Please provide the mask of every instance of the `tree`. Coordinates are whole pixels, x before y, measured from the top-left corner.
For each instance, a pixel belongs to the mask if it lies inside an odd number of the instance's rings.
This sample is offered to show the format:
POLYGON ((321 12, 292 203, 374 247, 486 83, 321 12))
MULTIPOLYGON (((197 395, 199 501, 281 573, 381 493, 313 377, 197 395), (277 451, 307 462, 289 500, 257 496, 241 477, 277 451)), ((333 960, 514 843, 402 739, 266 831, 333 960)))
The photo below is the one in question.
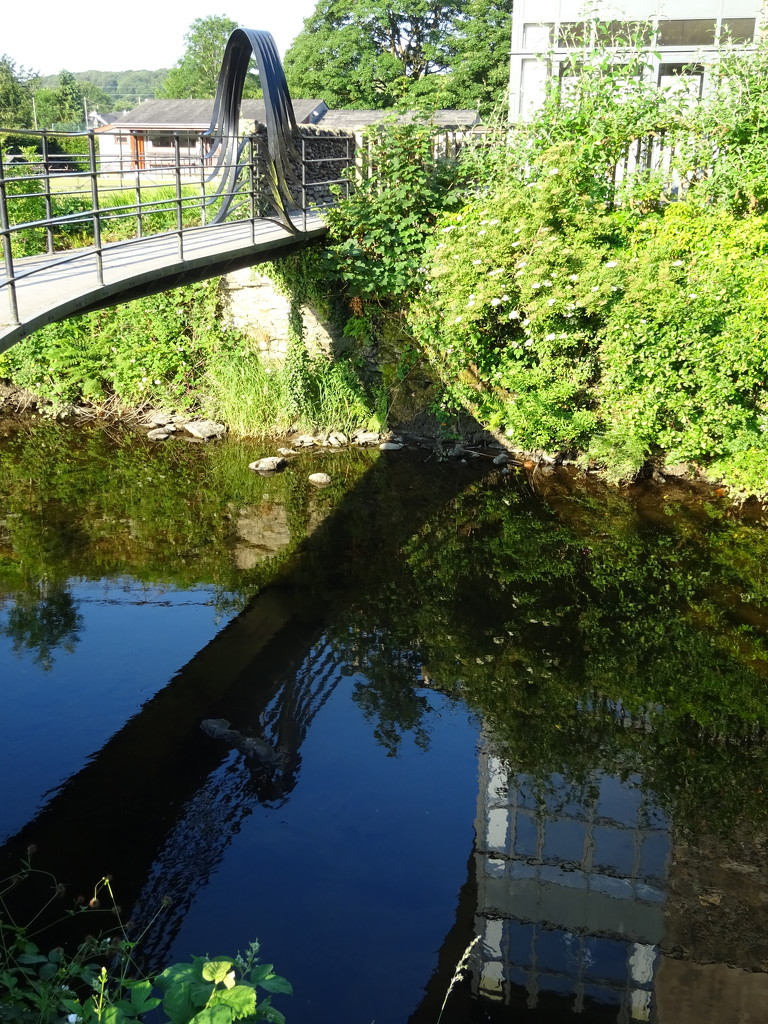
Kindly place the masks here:
POLYGON ((465 18, 460 27, 452 78, 452 87, 457 98, 457 106, 478 109, 486 116, 501 104, 506 117, 510 60, 512 0, 468 0, 465 18))
POLYGON ((398 104, 489 108, 508 79, 512 0, 411 0, 403 7, 393 7, 388 0, 321 0, 285 56, 286 73, 293 92, 298 95, 323 97, 330 106, 358 106, 385 108, 398 104))
POLYGON ((56 127, 62 130, 77 130, 83 126, 85 118, 83 99, 83 93, 78 82, 72 73, 65 70, 58 75, 58 84, 56 88, 38 88, 33 92, 36 124, 41 130, 56 127))
POLYGON ((82 95, 86 102, 89 113, 95 110, 101 113, 105 113, 113 110, 114 102, 111 96, 101 87, 89 80, 78 79, 78 82, 82 95))
POLYGON ((322 97, 332 106, 364 106, 378 108, 392 106, 406 94, 411 84, 432 75, 444 74, 452 65, 457 27, 467 0, 439 3, 434 0, 410 0, 406 8, 394 8, 385 0, 320 0, 314 14, 305 20, 303 29, 286 54, 285 65, 289 84, 295 94, 322 97))
MULTIPOLYGON (((232 31, 238 27, 236 23, 227 17, 213 15, 196 19, 185 36, 186 48, 184 55, 169 72, 162 87, 157 91, 157 95, 167 98, 213 98, 216 93, 218 78, 227 41, 232 31)), ((249 73, 246 79, 243 95, 247 97, 261 96, 257 74, 249 73)))
POLYGON ((32 77, 24 68, 17 68, 14 61, 7 55, 2 55, 0 59, 0 128, 30 128, 33 122, 32 101, 29 85, 32 77))
POLYGON ((70 71, 62 70, 59 76, 59 83, 56 92, 58 123, 76 126, 82 125, 85 119, 83 100, 83 94, 75 77, 70 71))

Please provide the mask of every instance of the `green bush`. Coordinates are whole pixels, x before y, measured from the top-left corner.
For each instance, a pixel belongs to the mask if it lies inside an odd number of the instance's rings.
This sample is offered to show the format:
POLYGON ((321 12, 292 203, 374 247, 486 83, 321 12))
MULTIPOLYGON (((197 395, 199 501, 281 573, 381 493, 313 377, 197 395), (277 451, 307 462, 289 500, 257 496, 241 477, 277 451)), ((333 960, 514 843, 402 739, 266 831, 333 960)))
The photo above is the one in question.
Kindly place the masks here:
POLYGON ((110 934, 87 938, 71 956, 60 946, 45 955, 31 937, 41 929, 41 916, 64 897, 64 889, 50 874, 32 868, 27 860, 17 874, 0 882, 0 1020, 5 1024, 61 1024, 62 1020, 80 1024, 135 1024, 146 1014, 161 1006, 164 1024, 230 1024, 243 1018, 284 1024, 284 1016, 270 1004, 272 993, 292 994, 291 984, 275 973, 272 965, 258 962, 259 943, 252 942, 246 954, 233 957, 193 957, 189 963, 177 963, 156 976, 143 977, 133 956, 139 940, 129 938, 113 896, 110 879, 106 876, 96 885, 92 899, 63 916, 97 915, 105 899, 107 913, 119 922, 110 934), (27 924, 19 924, 10 906, 9 894, 33 879, 48 883, 49 897, 27 924))

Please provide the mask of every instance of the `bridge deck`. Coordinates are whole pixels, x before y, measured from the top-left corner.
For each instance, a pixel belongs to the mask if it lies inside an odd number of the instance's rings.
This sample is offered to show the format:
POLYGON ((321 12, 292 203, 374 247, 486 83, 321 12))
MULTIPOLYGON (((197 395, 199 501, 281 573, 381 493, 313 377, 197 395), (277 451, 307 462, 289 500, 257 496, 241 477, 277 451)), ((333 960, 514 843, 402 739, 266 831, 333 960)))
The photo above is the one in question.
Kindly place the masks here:
POLYGON ((294 234, 274 221, 240 221, 184 231, 181 254, 178 234, 171 233, 104 245, 101 250, 103 285, 98 280, 98 254, 95 248, 78 249, 47 256, 36 256, 14 261, 19 324, 14 324, 10 306, 8 277, 0 266, 0 352, 47 323, 218 274, 267 260, 281 251, 323 236, 327 230, 319 214, 307 214, 305 223, 303 214, 294 217, 299 234, 294 234))

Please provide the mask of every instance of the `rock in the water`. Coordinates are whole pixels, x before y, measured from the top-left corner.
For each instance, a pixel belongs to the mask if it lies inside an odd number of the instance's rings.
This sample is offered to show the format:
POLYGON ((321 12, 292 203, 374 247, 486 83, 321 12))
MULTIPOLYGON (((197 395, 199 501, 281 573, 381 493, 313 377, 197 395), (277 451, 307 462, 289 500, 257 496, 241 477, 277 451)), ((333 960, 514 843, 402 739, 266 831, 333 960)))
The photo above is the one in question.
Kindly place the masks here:
POLYGON ((209 420, 195 420, 184 422, 184 429, 194 437, 203 440, 209 440, 215 438, 220 438, 224 436, 226 432, 226 425, 209 420))
POLYGON ((467 453, 466 449, 462 445, 457 445, 450 449, 446 453, 447 457, 455 459, 460 459, 466 457, 467 453))
POLYGON ((311 447, 317 444, 317 438, 311 435, 304 435, 300 435, 300 436, 291 442, 294 448, 299 447, 311 447))
POLYGON ((663 475, 667 477, 684 478, 691 476, 691 468, 689 463, 679 463, 672 465, 665 465, 662 469, 663 475))
POLYGON ((229 721, 222 719, 207 719, 202 721, 201 726, 202 731, 211 738, 224 741, 237 749, 248 757, 253 757, 262 761, 275 763, 281 759, 277 750, 266 740, 260 737, 252 736, 247 736, 230 727, 229 721))
POLYGON ((496 456, 493 460, 493 465, 500 466, 506 465, 509 461, 509 456, 506 452, 502 452, 496 456))
POLYGON ((395 451, 400 450, 404 447, 403 443, 394 441, 386 441, 379 444, 379 450, 384 451, 395 451))
POLYGON ((270 457, 265 457, 249 464, 249 469, 260 473, 275 472, 284 468, 287 464, 286 458, 280 456, 274 456, 270 457))
POLYGON ((342 447, 348 445, 348 438, 342 432, 334 431, 328 435, 327 444, 332 447, 342 447))
POLYGON ((288 457, 297 455, 295 449, 291 448, 279 447, 277 450, 280 455, 288 457))
POLYGON ((148 439, 156 441, 164 441, 170 436, 170 432, 164 427, 158 427, 151 430, 146 434, 148 439))
POLYGON ((331 477, 325 473, 319 472, 308 475, 308 480, 314 485, 320 487, 328 486, 331 482, 331 477))
POLYGON ((366 445, 370 445, 378 443, 380 439, 380 434, 372 431, 359 431, 354 434, 352 439, 355 444, 363 446, 366 445))
POLYGON ((159 410, 152 410, 146 417, 144 421, 145 425, 156 427, 162 427, 172 422, 174 418, 173 414, 159 410))

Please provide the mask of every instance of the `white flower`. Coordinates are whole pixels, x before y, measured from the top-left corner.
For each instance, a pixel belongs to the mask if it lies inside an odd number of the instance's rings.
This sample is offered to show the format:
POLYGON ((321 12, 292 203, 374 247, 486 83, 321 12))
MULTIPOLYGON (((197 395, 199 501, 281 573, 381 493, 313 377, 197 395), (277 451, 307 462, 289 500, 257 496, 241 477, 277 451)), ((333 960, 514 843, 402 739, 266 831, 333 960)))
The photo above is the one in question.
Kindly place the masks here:
POLYGON ((555 333, 551 333, 546 336, 545 340, 548 341, 553 341, 557 338, 555 333))
POLYGON ((698 294, 696 293, 689 293, 688 297, 691 299, 696 299, 698 298, 698 294))
POLYGON ((593 286, 591 290, 592 292, 596 292, 599 291, 599 286, 593 286))
POLYGON ((521 269, 527 266, 527 261, 523 260, 519 261, 516 265, 517 268, 521 269))
POLYGON ((530 323, 530 319, 527 318, 521 321, 522 325, 522 326, 527 327, 530 323))
POLYGON ((475 306, 476 304, 474 299, 470 299, 467 303, 467 308, 471 308, 475 306))
POLYGON ((516 247, 520 245, 520 241, 518 240, 517 240, 512 243, 511 242, 511 247, 516 247))
POLYGON ((554 305, 556 301, 554 298, 550 298, 548 301, 548 305, 550 306, 554 305))
POLYGON ((478 258, 472 261, 472 265, 476 266, 481 264, 483 260, 478 258))
POLYGON ((508 320, 520 319, 520 314, 518 310, 513 310, 508 313, 508 320))
POLYGON ((540 288, 542 283, 538 282, 533 282, 531 286, 531 288, 535 290, 540 288))
POLYGON ((684 266, 684 261, 680 260, 676 260, 671 263, 671 266, 676 267, 680 267, 684 266))
POLYGON ((605 267, 608 268, 613 268, 617 266, 619 266, 618 265, 617 261, 613 260, 605 262, 605 267))
POLYGON ((488 223, 490 226, 498 224, 500 222, 498 218, 495 218, 490 220, 489 219, 488 223))
POLYGON ((544 286, 549 287, 552 285, 552 281, 550 280, 544 280, 543 283, 544 286))
POLYGON ((445 243, 439 242, 435 247, 436 251, 441 249, 445 247, 445 243))
POLYGON ((482 236, 486 234, 487 233, 485 229, 482 229, 477 232, 478 236, 482 236))
POLYGON ((441 228, 442 233, 446 233, 450 232, 455 229, 455 225, 445 226, 442 230, 441 228))
POLYGON ((532 347, 533 343, 530 339, 524 342, 524 348, 528 348, 532 347))
POLYGON ((494 297, 491 301, 491 305, 495 307, 499 305, 500 304, 502 300, 498 297, 494 297))
POLYGON ((507 294, 503 294, 501 298, 502 298, 502 301, 509 301, 509 295, 507 294))
POLYGON ((504 273, 504 268, 497 268, 489 272, 487 276, 494 277, 504 273))
POLYGON ((459 315, 455 317, 454 323, 460 323, 462 320, 463 319, 461 315, 459 315))
POLYGON ((550 176, 558 175, 560 173, 558 168, 550 168, 549 173, 550 176))
POLYGON ((574 274, 569 275, 569 280, 573 282, 579 281, 578 280, 578 275, 574 273, 574 274))

